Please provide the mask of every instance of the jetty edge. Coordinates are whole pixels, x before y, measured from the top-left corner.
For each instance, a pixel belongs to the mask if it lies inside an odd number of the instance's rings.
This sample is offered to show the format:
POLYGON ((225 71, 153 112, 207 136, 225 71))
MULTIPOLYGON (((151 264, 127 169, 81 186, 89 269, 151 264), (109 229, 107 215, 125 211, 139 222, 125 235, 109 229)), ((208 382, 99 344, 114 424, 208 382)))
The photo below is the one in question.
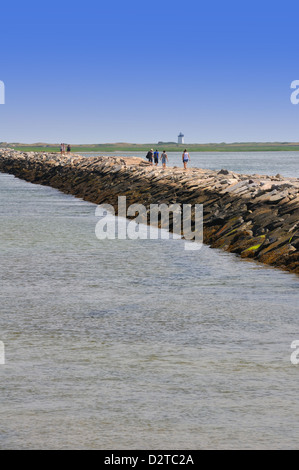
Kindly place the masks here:
POLYGON ((76 155, 62 155, 55 153, 20 152, 9 149, 0 149, 0 171, 36 184, 46 185, 96 204, 111 204, 117 213, 118 196, 126 196, 127 206, 137 202, 149 208, 150 204, 203 204, 204 243, 213 248, 219 248, 238 255, 242 258, 250 259, 294 273, 299 274, 299 179, 277 176, 240 174, 224 169, 217 171, 206 169, 169 167, 165 169, 154 167, 140 157, 105 156, 87 157, 76 155))

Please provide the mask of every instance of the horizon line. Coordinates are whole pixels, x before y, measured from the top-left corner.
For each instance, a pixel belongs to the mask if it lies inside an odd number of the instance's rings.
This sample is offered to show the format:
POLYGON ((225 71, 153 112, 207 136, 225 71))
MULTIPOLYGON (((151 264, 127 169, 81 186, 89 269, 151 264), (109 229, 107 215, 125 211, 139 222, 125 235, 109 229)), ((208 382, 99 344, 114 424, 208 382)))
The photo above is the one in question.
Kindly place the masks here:
MULTIPOLYGON (((166 145, 189 146, 196 145, 200 146, 209 145, 231 145, 240 144, 244 145, 251 144, 249 145, 256 144, 266 144, 295 145, 299 145, 299 142, 293 141, 243 141, 221 142, 211 142, 199 143, 195 142, 187 143, 189 142, 180 143, 173 141, 161 141, 157 142, 146 142, 142 143, 124 142, 115 142, 93 143, 72 143, 73 146, 92 146, 115 145, 134 145, 138 146, 145 145, 166 145)), ((27 143, 23 142, 8 142, 2 141, 0 145, 4 145, 31 146, 59 146, 62 142, 31 142, 27 143)))

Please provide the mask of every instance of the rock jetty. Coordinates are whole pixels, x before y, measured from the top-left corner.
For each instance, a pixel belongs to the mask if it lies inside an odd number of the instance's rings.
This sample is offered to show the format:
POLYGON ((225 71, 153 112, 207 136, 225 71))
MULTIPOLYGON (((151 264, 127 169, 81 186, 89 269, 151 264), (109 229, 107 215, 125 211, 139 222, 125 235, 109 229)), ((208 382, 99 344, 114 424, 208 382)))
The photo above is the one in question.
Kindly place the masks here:
POLYGON ((9 149, 0 149, 0 171, 12 174, 29 182, 50 186, 96 204, 108 203, 114 206, 117 211, 118 196, 126 196, 127 204, 140 203, 147 207, 151 204, 158 203, 203 204, 204 216, 204 243, 239 255, 243 258, 251 259, 295 273, 299 274, 299 178, 284 178, 280 175, 275 176, 238 174, 224 169, 217 171, 194 168, 185 170, 175 167, 161 168, 152 166, 143 159, 135 157, 87 157, 71 155, 62 156, 58 154, 50 153, 19 152, 9 149))

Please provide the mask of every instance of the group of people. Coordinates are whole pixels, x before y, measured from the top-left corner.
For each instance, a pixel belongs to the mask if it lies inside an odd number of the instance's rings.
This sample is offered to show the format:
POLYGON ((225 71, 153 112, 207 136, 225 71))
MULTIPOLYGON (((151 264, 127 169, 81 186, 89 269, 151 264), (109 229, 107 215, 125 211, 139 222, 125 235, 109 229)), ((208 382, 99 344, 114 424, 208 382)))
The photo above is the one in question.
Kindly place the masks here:
POLYGON ((71 152, 71 147, 68 143, 67 148, 65 143, 61 143, 60 148, 61 155, 64 155, 66 150, 68 154, 69 153, 71 152))
POLYGON ((160 157, 159 156, 159 152, 156 148, 155 152, 152 148, 148 153, 147 152, 146 159, 153 165, 158 166, 159 160, 159 158, 162 162, 162 165, 164 169, 166 166, 166 162, 168 162, 168 157, 164 149, 160 157))
MULTIPOLYGON (((156 148, 155 152, 152 148, 148 153, 147 152, 146 159, 153 165, 158 166, 159 160, 159 158, 162 162, 162 167, 166 169, 166 162, 168 162, 168 157, 164 149, 160 157, 159 156, 159 152, 156 148)), ((182 155, 182 160, 184 168, 185 169, 187 169, 187 164, 190 160, 190 156, 186 149, 185 149, 182 155)))

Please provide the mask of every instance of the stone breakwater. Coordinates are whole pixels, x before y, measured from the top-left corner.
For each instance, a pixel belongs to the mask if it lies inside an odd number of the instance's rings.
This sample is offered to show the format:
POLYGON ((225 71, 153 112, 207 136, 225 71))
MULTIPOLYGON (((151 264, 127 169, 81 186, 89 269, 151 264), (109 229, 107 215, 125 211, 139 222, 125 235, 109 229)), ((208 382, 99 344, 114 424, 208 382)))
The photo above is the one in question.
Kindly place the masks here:
POLYGON ((114 206, 117 214, 118 196, 126 196, 128 205, 139 203, 147 206, 156 203, 204 204, 204 243, 239 255, 243 258, 248 258, 295 273, 299 273, 299 179, 276 176, 238 174, 227 170, 216 171, 193 168, 186 170, 176 167, 163 169, 158 167, 153 167, 144 160, 136 157, 99 157, 63 156, 47 153, 23 153, 7 149, 0 149, 0 171, 11 174, 30 182, 50 186, 96 204, 108 203, 114 206))

